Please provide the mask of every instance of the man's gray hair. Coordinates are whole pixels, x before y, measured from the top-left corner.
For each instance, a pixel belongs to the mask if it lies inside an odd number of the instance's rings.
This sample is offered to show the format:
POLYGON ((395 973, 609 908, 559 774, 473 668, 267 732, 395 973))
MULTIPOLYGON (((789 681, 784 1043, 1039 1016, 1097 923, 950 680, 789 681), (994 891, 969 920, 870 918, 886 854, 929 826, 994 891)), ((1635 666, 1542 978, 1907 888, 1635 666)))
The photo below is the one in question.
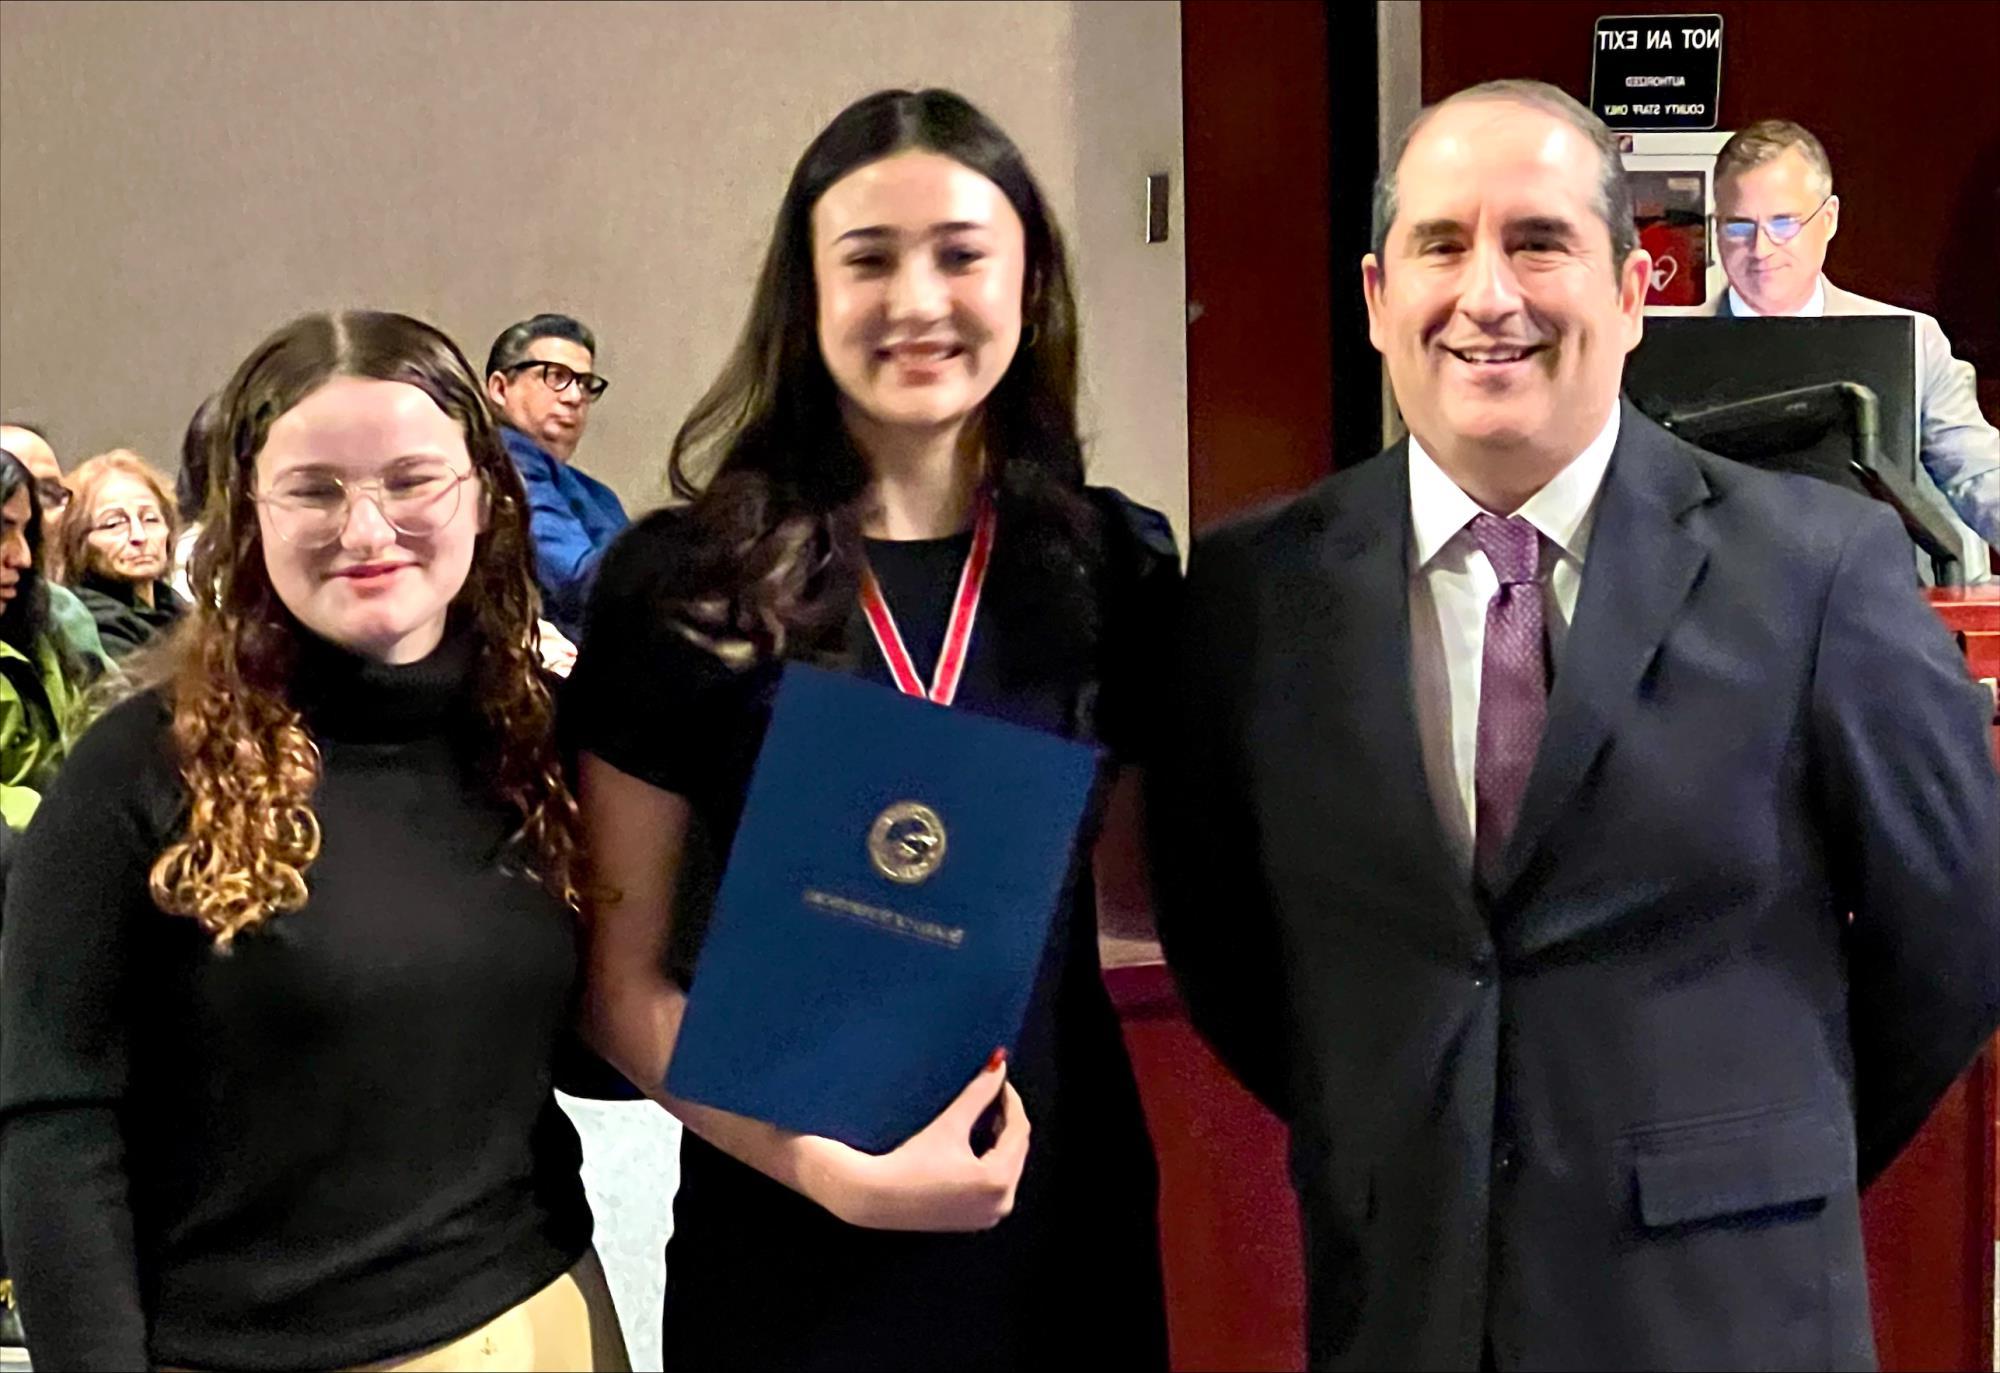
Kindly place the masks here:
POLYGON ((1377 177, 1374 190, 1371 243, 1378 264, 1386 261, 1386 241, 1398 210, 1397 176, 1407 148, 1420 130, 1439 111, 1451 105, 1472 102, 1509 103, 1529 107, 1560 118, 1586 137, 1599 153, 1600 164, 1595 207, 1610 233, 1613 273, 1620 271, 1628 255, 1639 246, 1631 192, 1616 137, 1593 112, 1556 86, 1534 80, 1508 79, 1485 82, 1462 90, 1422 110, 1405 129, 1377 177))
POLYGON ((1833 175, 1830 160, 1824 146, 1812 132, 1796 122, 1780 119, 1767 119, 1752 123, 1730 137, 1718 154, 1714 170, 1714 182, 1718 183, 1776 159, 1788 151, 1796 149, 1812 169, 1815 193, 1824 197, 1833 194, 1833 175))

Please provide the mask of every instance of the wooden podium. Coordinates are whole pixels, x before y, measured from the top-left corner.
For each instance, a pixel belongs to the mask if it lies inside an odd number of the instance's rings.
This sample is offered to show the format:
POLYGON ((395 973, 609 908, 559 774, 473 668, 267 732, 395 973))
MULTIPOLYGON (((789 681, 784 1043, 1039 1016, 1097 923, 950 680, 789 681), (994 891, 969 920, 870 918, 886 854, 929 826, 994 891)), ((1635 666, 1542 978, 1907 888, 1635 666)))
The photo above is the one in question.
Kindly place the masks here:
MULTIPOLYGON (((1161 1225, 1172 1361, 1175 1370, 1280 1370, 1304 1367, 1304 1283, 1296 1206, 1288 1183, 1285 1128, 1238 1086, 1195 1034, 1147 931, 1150 923, 1130 819, 1114 812, 1100 851, 1099 880, 1107 983, 1120 1014, 1161 1165, 1161 1225)), ((1910 1147, 1862 1198, 1870 1287, 1881 1367, 1886 1370, 1954 1369, 1985 1373, 1994 1368, 1995 1221, 2000 1219, 2000 1171, 1996 1171, 2000 1061, 1991 1047, 1946 1096, 1910 1147)), ((1931 592, 1934 605, 1964 646, 1976 678, 2000 678, 2000 591, 1931 592)))
MULTIPOLYGON (((1996 1220, 2000 1220, 2000 1167, 1996 1158, 1996 1128, 2000 1128, 2000 1043, 1990 1047, 1940 1103, 1922 1133, 1863 1197, 1863 1221, 1879 1357, 1885 1370, 1994 1369, 1996 1220)), ((2000 589, 1932 590, 1926 593, 1965 653, 1973 676, 1990 684, 2000 677, 2000 589)), ((2000 718, 1993 732, 1996 759, 2000 759, 2000 718)))

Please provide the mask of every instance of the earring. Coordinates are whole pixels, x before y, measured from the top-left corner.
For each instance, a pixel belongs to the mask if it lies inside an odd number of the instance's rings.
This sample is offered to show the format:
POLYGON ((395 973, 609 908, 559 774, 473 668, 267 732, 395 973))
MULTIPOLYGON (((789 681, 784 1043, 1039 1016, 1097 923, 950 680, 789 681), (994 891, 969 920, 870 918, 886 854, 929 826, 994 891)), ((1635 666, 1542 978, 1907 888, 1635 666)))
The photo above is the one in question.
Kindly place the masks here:
POLYGON ((1039 325, 1031 320, 1022 332, 1021 345, 1025 347, 1033 347, 1039 336, 1039 325))

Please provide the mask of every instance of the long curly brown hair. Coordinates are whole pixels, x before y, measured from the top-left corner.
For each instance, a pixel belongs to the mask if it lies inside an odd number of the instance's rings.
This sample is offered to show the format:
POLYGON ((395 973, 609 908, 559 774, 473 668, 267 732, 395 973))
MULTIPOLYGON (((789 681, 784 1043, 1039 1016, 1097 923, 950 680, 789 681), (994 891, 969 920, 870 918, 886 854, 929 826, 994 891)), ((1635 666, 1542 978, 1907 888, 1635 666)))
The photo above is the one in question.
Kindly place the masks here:
POLYGON ((280 600, 268 577, 254 492, 255 462, 275 421, 336 376, 403 382, 422 390, 459 426, 490 509, 487 529, 476 540, 471 572, 453 605, 477 639, 478 741, 494 793, 521 818, 509 851, 522 870, 573 909, 579 908, 579 823, 553 737, 553 703, 537 662, 538 595, 532 578, 526 495, 465 357, 445 334, 415 319, 392 313, 354 311, 302 317, 273 334, 248 355, 216 402, 205 503, 189 581, 195 605, 161 670, 172 715, 171 734, 187 796, 186 831, 158 857, 149 874, 152 896, 164 911, 197 919, 225 949, 239 934, 306 902, 305 872, 319 853, 321 832, 312 805, 321 759, 291 690, 303 631, 280 600))

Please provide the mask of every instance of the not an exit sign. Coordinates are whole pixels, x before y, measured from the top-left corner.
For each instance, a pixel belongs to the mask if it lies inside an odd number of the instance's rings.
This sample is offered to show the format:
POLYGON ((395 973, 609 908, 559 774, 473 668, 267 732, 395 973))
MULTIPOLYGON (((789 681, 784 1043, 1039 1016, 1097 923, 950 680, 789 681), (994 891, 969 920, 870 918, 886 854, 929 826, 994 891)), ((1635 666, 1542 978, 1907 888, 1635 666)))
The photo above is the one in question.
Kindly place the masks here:
POLYGON ((1595 21, 1590 107, 1610 128, 1644 130, 1708 130, 1719 124, 1719 85, 1723 22, 1720 14, 1606 16, 1595 21))

